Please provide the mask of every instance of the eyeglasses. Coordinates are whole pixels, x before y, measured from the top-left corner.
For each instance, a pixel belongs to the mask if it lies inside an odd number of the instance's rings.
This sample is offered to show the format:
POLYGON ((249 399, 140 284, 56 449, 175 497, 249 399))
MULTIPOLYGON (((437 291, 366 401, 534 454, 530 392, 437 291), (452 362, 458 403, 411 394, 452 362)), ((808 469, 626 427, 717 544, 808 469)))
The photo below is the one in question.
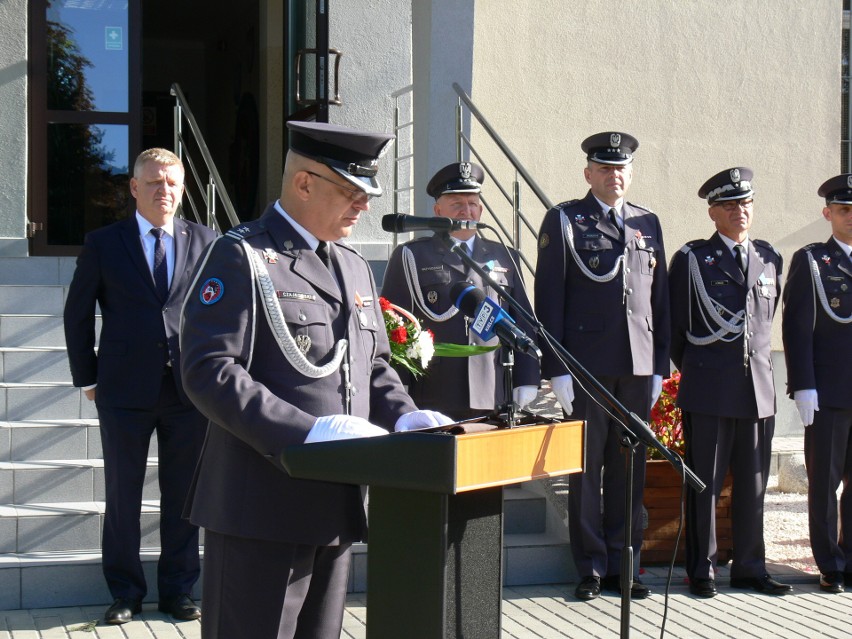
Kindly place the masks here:
POLYGON ((353 202, 364 199, 368 202, 374 195, 368 194, 361 190, 356 188, 351 188, 343 185, 320 174, 310 171, 304 171, 308 174, 325 181, 337 187, 346 193, 349 200, 353 202))
POLYGON ((753 205, 753 199, 748 199, 746 200, 737 200, 718 202, 714 203, 713 206, 719 206, 727 212, 733 212, 739 209, 748 210, 752 209, 753 205))

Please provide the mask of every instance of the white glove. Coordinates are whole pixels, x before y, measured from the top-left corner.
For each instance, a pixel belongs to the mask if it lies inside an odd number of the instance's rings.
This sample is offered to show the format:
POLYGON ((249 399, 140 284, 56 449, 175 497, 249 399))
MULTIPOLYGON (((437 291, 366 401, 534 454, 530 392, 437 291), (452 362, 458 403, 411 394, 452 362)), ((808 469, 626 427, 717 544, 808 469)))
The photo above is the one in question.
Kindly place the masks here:
POLYGON ((813 389, 805 389, 803 390, 798 390, 794 392, 794 400, 804 426, 810 426, 814 420, 814 413, 819 410, 817 390, 813 389))
POLYGON ((326 441, 342 440, 355 438, 379 436, 388 434, 387 430, 375 425, 360 417, 345 415, 330 415, 317 418, 304 443, 308 444, 326 441))
POLYGON ((452 424, 455 420, 441 413, 430 410, 417 410, 402 415, 398 419, 393 430, 397 432, 402 432, 452 424))
POLYGON ((570 374, 567 374, 551 378, 551 383, 552 389, 559 403, 562 407, 566 414, 570 415, 572 412, 572 405, 575 397, 572 378, 570 374))
POLYGON ((651 407, 653 408, 656 404, 662 392, 662 375, 652 375, 651 384, 651 407))
POLYGON ((513 400, 515 404, 517 404, 519 409, 523 409, 537 398, 538 392, 538 387, 531 385, 523 385, 513 389, 513 400))

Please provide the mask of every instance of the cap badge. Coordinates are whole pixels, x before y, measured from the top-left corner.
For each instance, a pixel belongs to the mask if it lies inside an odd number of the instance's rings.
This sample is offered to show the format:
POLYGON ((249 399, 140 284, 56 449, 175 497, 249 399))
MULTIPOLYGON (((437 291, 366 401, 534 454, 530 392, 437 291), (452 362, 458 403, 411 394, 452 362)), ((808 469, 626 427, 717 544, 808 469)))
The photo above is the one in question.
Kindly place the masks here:
POLYGON ((715 258, 711 255, 707 255, 704 259, 706 264, 709 266, 713 266, 716 262, 715 258))
POLYGON ((621 142, 621 135, 617 133, 611 133, 610 136, 610 146, 614 147, 616 148, 620 146, 621 142))
POLYGON ((438 294, 435 290, 431 290, 427 292, 427 301, 432 304, 435 304, 438 300, 438 294))
POLYGON ((300 334, 295 336, 296 345, 302 354, 307 354, 310 348, 312 343, 311 339, 308 335, 300 334))
POLYGON ((466 180, 471 178, 471 164, 467 162, 463 162, 459 164, 459 173, 461 178, 466 180))
POLYGON ((847 178, 847 184, 848 188, 852 189, 852 175, 849 175, 847 178))
POLYGON ((739 169, 735 168, 730 170, 730 178, 732 182, 737 183, 739 182, 741 177, 739 169))
POLYGON ((273 249, 269 248, 265 248, 263 251, 263 256, 269 264, 276 264, 278 260, 278 255, 273 249))

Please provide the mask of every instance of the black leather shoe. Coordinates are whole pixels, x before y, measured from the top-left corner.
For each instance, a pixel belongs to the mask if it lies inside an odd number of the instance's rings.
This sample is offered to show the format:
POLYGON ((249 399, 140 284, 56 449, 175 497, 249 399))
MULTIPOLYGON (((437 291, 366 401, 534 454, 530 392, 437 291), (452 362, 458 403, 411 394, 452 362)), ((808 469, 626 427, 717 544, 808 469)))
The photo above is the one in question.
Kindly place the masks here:
POLYGON ((844 572, 836 571, 820 574, 820 590, 831 593, 840 593, 844 592, 844 572))
MULTIPOLYGON (((643 599, 648 597, 651 593, 650 588, 642 583, 638 577, 633 579, 631 590, 631 599, 643 599)), ((620 575, 609 575, 604 578, 601 583, 604 590, 615 592, 621 594, 620 575)))
POLYGON ((715 597, 717 594, 717 590, 715 580, 711 578, 691 578, 689 581, 689 589, 692 594, 700 597, 709 598, 715 597))
POLYGON ((106 624, 123 624, 131 621, 133 615, 141 612, 141 604, 140 600, 123 598, 116 598, 113 604, 109 607, 105 613, 104 617, 106 624))
POLYGON ((178 620, 187 621, 197 619, 201 617, 201 609, 192 599, 188 594, 182 594, 178 596, 159 601, 158 610, 168 614, 178 620))
POLYGON ((591 600, 600 596, 601 592, 601 583, 600 578, 593 576, 587 576, 582 579, 580 583, 576 588, 574 593, 577 598, 581 600, 591 600))
POLYGON ((776 595, 783 595, 793 592, 793 586, 775 581, 770 575, 766 574, 760 577, 731 578, 730 582, 731 588, 752 589, 765 594, 776 595))

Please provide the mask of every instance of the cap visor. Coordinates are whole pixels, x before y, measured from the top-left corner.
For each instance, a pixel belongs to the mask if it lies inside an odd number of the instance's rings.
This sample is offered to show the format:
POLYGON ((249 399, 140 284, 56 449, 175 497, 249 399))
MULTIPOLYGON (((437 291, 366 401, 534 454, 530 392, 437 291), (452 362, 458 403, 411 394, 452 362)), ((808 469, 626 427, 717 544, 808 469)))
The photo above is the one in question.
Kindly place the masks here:
POLYGON ((381 187, 375 177, 358 176, 354 176, 348 172, 335 167, 329 166, 333 171, 367 194, 373 196, 381 196, 383 192, 381 187))

